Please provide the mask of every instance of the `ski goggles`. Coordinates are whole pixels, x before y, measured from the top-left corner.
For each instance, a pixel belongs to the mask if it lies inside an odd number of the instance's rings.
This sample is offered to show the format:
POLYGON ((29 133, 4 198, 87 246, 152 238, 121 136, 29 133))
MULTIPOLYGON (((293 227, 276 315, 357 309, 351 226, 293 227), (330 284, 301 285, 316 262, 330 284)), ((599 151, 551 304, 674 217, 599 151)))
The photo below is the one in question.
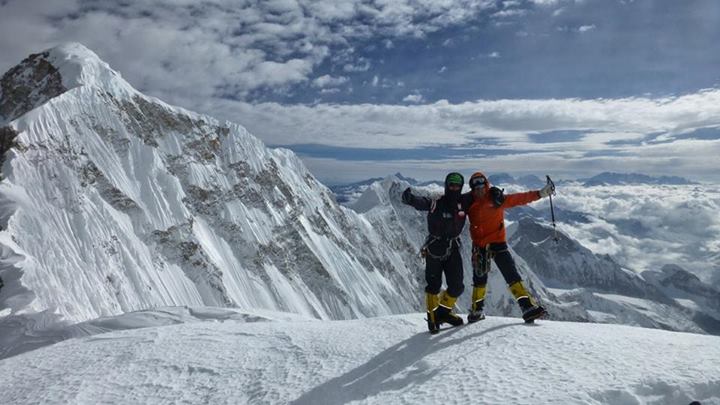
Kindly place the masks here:
POLYGON ((477 177, 470 179, 469 186, 470 184, 471 189, 482 188, 484 187, 486 183, 486 179, 483 177, 477 177))

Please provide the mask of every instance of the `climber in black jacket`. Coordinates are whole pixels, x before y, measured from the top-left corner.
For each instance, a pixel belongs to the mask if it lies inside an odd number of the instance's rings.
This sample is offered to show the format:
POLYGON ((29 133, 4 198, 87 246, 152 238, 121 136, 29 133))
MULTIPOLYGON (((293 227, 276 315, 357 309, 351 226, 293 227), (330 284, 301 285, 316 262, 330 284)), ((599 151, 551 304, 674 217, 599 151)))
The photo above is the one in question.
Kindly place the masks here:
POLYGON ((459 236, 464 227, 467 210, 472 202, 472 197, 471 193, 461 194, 464 182, 463 175, 454 172, 447 175, 445 181, 445 194, 438 199, 414 196, 409 187, 402 193, 402 201, 420 211, 428 211, 427 220, 429 234, 421 251, 426 261, 425 276, 427 284, 425 288, 429 333, 438 333, 441 323, 448 323, 454 326, 463 325, 463 320, 453 312, 455 302, 464 290, 463 279, 463 268, 460 250, 460 241, 459 236), (445 276, 447 289, 441 293, 442 279, 443 272, 445 276))

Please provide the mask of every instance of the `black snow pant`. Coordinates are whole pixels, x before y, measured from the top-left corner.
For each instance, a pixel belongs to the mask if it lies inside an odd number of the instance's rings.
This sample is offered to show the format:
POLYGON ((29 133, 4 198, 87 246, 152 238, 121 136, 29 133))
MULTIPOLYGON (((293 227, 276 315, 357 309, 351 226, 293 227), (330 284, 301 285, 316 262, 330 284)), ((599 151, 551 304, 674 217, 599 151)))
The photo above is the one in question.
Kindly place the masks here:
POLYGON ((474 245, 472 252, 473 278, 473 286, 483 286, 487 284, 487 280, 491 265, 491 260, 494 259, 495 263, 501 272, 507 284, 510 285, 518 281, 522 281, 522 278, 518 272, 513 258, 508 249, 507 243, 493 243, 484 248, 474 245))
POLYGON ((449 241, 453 245, 450 249, 449 255, 444 258, 438 258, 439 255, 434 255, 434 251, 440 246, 442 251, 446 251, 447 244, 443 247, 438 245, 449 242, 443 241, 437 241, 428 247, 430 252, 426 257, 426 265, 425 272, 426 284, 425 292, 432 294, 438 294, 442 286, 442 275, 445 274, 445 279, 447 286, 447 294, 452 297, 456 298, 460 296, 464 290, 463 277, 463 267, 459 241, 449 241))

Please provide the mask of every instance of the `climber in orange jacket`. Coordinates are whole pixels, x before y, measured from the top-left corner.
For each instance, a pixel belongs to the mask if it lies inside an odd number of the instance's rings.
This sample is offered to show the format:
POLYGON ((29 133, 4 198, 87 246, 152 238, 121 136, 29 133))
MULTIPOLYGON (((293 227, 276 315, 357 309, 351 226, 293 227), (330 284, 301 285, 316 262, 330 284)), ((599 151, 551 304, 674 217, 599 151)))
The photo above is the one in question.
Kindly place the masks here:
POLYGON ((471 323, 486 318, 483 311, 488 275, 493 259, 501 272, 521 310, 525 321, 530 322, 546 314, 545 309, 536 303, 523 284, 522 279, 518 272, 514 261, 508 249, 504 220, 504 209, 527 204, 548 196, 554 192, 554 186, 550 182, 540 190, 504 195, 503 190, 491 186, 486 176, 480 172, 476 172, 471 176, 469 183, 473 197, 473 201, 468 210, 471 237, 473 242, 472 255, 473 279, 473 289, 470 312, 467 321, 471 323))

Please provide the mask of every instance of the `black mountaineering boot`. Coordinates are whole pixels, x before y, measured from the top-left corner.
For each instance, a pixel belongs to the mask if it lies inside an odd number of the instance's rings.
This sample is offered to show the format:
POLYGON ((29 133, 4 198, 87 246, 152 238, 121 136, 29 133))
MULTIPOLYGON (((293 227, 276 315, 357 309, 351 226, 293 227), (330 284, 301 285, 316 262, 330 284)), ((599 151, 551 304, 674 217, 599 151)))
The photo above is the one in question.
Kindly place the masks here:
POLYGON ((464 323, 463 319, 457 315, 452 310, 457 299, 456 297, 452 297, 448 295, 446 291, 443 291, 440 298, 439 305, 435 311, 435 319, 438 326, 444 323, 448 323, 453 326, 459 326, 464 323))
POLYGON ((517 281, 509 286, 511 292, 517 301, 521 309, 523 318, 526 323, 531 323, 536 319, 545 315, 546 311, 543 307, 535 304, 532 300, 528 292, 521 281, 517 281))
POLYGON ((547 312, 542 306, 538 305, 533 305, 528 297, 524 297, 519 300, 518 301, 522 311, 523 320, 527 323, 533 323, 535 319, 543 317, 547 312))
POLYGON ((483 310, 484 306, 484 299, 486 290, 486 286, 484 285, 482 286, 476 286, 473 288, 472 299, 472 304, 467 319, 469 323, 473 323, 485 319, 485 315, 483 310))

